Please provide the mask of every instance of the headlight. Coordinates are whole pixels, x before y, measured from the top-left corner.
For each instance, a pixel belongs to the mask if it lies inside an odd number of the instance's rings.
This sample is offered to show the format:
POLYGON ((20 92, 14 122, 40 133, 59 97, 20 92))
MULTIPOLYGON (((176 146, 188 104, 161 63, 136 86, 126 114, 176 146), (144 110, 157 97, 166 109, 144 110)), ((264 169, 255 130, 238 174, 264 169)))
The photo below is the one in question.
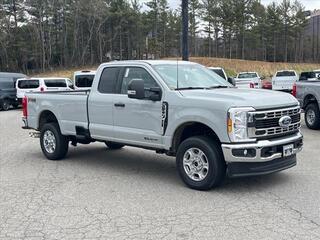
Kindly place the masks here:
POLYGON ((247 113, 255 111, 255 109, 250 107, 246 107, 248 108, 231 108, 228 112, 227 128, 230 140, 233 142, 243 142, 254 141, 254 139, 250 139, 248 136, 248 123, 253 121, 253 119, 250 119, 249 114, 247 113))

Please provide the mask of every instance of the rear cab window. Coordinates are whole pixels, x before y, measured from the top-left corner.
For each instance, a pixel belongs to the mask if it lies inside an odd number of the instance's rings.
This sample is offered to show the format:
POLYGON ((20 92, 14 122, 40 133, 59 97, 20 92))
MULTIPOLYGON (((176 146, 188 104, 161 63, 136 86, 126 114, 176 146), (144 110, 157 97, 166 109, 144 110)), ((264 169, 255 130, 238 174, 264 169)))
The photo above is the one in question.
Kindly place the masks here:
POLYGON ((49 87, 60 88, 58 87, 65 88, 67 87, 66 80, 64 79, 46 79, 48 80, 44 80, 44 82, 45 86, 49 88, 49 87))
POLYGON ((296 75, 297 74, 293 71, 280 71, 282 72, 277 72, 276 77, 292 77, 290 76, 295 77, 296 75))
POLYGON ((78 87, 91 87, 93 82, 93 80, 95 75, 79 75, 75 76, 75 86, 78 87))
POLYGON ((257 78, 258 77, 256 73, 240 73, 238 76, 239 79, 253 78, 257 78))
POLYGON ((23 89, 34 89, 39 88, 40 84, 38 79, 30 79, 26 80, 18 80, 18 88, 23 89))

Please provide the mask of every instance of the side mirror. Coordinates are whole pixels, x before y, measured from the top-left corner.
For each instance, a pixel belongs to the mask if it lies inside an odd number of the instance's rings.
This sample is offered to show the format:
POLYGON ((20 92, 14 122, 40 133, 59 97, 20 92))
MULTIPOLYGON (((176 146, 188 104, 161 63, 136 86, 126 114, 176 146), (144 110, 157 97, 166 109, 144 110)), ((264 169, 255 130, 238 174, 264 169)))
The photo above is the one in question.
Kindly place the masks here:
POLYGON ((234 78, 228 77, 228 82, 234 86, 236 85, 236 83, 234 78))
POLYGON ((147 90, 152 93, 149 98, 150 100, 155 101, 160 101, 162 96, 161 88, 159 87, 153 87, 149 89, 147 89, 147 90))
POLYGON ((144 81, 141 79, 132 79, 128 85, 128 96, 129 98, 138 99, 144 99, 145 97, 144 85, 144 81))

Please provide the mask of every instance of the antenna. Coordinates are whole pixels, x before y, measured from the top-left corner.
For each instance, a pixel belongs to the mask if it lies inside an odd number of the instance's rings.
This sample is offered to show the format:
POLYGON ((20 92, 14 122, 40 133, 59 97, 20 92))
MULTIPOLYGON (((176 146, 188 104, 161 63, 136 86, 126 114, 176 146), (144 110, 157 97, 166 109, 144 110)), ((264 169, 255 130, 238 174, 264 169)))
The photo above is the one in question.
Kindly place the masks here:
POLYGON ((178 67, 178 57, 177 60, 176 64, 177 63, 176 65, 177 69, 176 68, 177 72, 176 70, 177 80, 177 90, 179 87, 179 80, 178 67))

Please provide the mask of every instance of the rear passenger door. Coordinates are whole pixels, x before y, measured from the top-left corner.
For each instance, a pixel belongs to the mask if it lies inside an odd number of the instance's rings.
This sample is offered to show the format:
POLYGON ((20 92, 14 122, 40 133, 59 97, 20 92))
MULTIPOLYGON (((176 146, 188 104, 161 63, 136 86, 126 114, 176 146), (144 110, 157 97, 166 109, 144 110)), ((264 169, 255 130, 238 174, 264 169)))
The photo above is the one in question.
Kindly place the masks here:
POLYGON ((89 95, 89 101, 88 108, 90 127, 89 125, 91 135, 93 138, 103 140, 113 140, 114 136, 113 123, 113 111, 114 99, 118 94, 116 93, 117 89, 117 82, 120 71, 120 67, 110 67, 103 68, 99 81, 97 88, 93 93, 89 95))
POLYGON ((133 66, 123 68, 120 75, 118 88, 119 94, 114 96, 114 104, 113 108, 114 120, 114 127, 115 137, 120 141, 135 145, 143 145, 157 148, 162 146, 162 134, 163 130, 161 126, 162 116, 162 101, 153 101, 148 99, 152 93, 148 89, 160 86, 146 68, 133 66), (144 80, 145 94, 146 98, 141 100, 128 98, 127 92, 128 90, 128 85, 132 79, 140 79, 144 80))

